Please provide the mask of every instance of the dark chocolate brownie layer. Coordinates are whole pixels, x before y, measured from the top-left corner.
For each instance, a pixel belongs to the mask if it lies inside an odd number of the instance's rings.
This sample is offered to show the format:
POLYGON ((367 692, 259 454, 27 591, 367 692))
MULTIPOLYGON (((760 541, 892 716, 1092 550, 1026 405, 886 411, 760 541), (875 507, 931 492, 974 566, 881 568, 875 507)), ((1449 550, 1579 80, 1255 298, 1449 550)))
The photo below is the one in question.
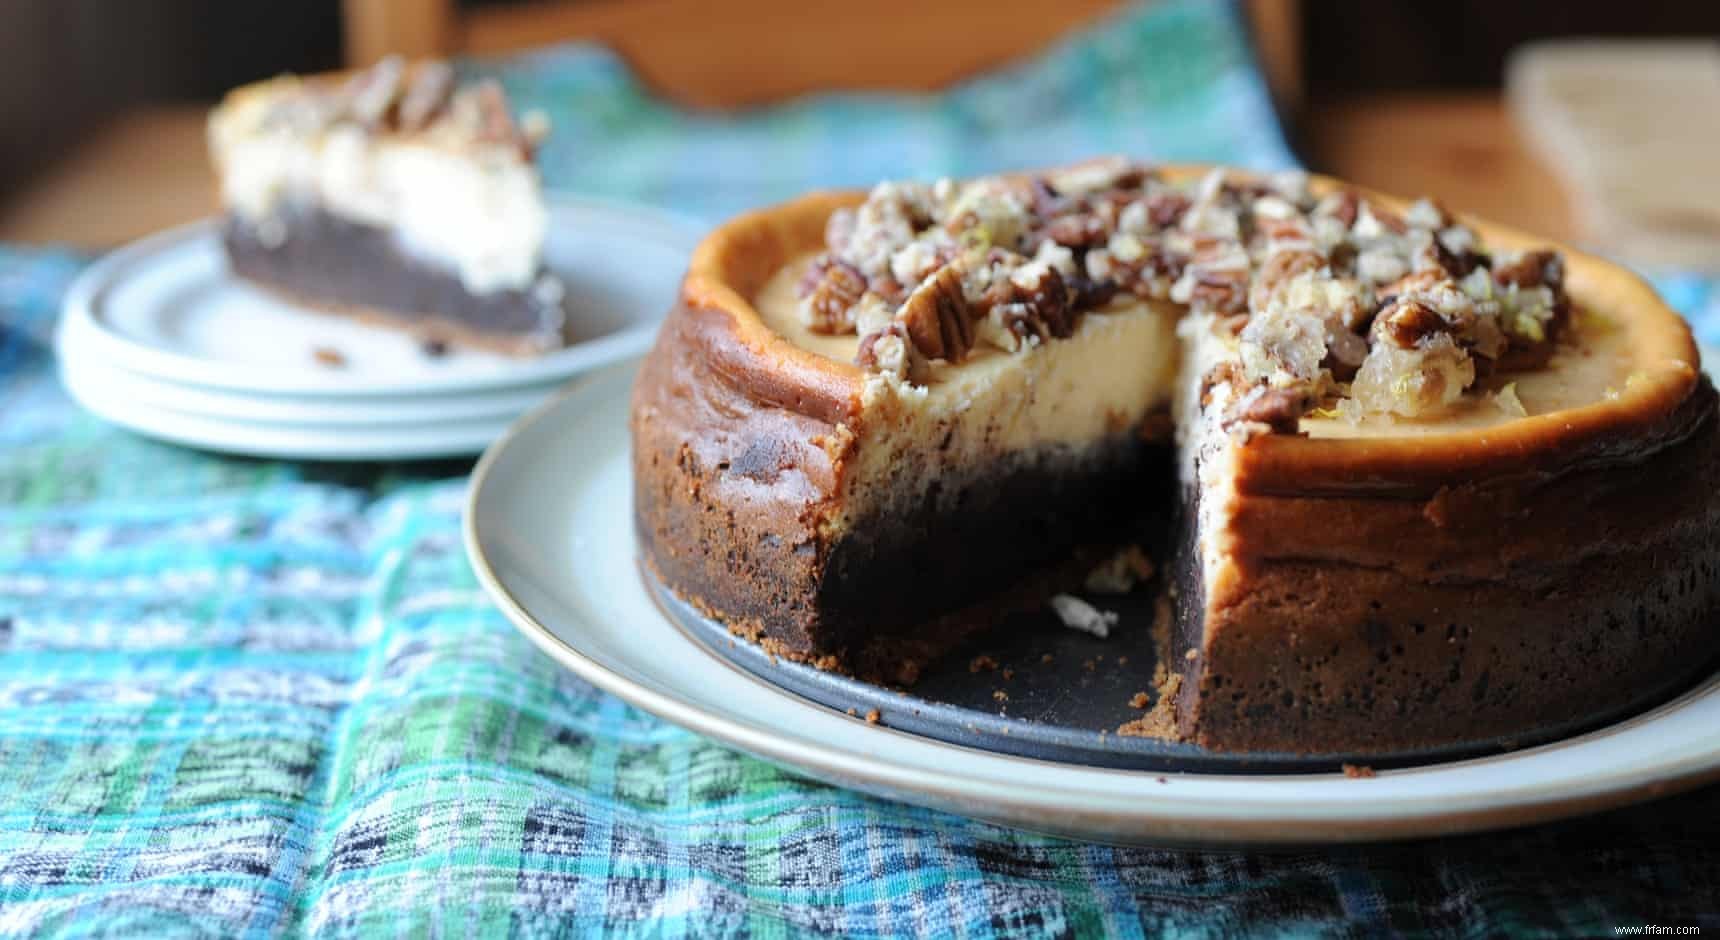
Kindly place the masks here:
POLYGON ((565 317, 558 283, 543 292, 516 289, 477 294, 468 291, 455 272, 418 259, 400 248, 394 236, 384 229, 351 221, 310 205, 294 204, 273 216, 269 223, 281 225, 282 239, 263 239, 253 223, 231 214, 223 225, 223 241, 232 269, 240 276, 331 312, 348 313, 419 333, 427 338, 482 347, 512 354, 530 354, 563 346, 565 317))

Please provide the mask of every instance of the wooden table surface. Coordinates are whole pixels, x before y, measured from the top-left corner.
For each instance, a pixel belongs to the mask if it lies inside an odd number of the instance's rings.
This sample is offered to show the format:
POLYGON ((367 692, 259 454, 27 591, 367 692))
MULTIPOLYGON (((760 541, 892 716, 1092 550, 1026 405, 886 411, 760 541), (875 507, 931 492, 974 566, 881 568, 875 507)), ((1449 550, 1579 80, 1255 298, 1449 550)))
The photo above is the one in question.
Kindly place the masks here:
MULTIPOLYGON (((1472 94, 1381 98, 1312 105, 1307 120, 1307 158, 1312 168, 1387 192, 1437 196, 1450 207, 1565 241, 1576 237, 1564 197, 1554 179, 1524 145, 1497 95, 1472 94)), ((38 178, 0 207, 0 241, 67 244, 92 250, 112 246, 214 212, 215 200, 204 140, 204 107, 179 107, 138 111, 103 128, 54 169, 38 178)))

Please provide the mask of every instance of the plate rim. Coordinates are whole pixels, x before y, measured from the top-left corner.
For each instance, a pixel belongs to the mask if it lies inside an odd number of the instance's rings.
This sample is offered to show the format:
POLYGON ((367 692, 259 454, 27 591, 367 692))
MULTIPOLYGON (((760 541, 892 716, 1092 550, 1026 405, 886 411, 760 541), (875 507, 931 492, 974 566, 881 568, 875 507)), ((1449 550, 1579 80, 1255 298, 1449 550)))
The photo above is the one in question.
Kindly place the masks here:
MULTIPOLYGON (((952 771, 907 766, 876 753, 869 756, 835 744, 785 737, 758 721, 710 713, 696 703, 627 678, 561 638, 514 596, 484 551, 479 509, 497 468, 526 433, 601 382, 638 365, 630 359, 584 375, 517 420, 487 448, 472 471, 462 512, 462 542, 478 581, 514 627, 555 662, 601 690, 663 720, 798 773, 871 794, 1021 829, 1080 839, 1155 845, 1280 847, 1413 839, 1509 828, 1556 820, 1683 792, 1720 779, 1720 746, 1655 764, 1652 771, 1639 762, 1612 774, 1586 774, 1559 780, 1528 795, 1509 796, 1469 808, 1443 809, 1401 795, 1392 803, 1368 799, 1367 780, 1345 780, 1348 815, 1270 819, 1185 797, 1173 815, 1155 811, 1149 790, 1135 806, 1070 806, 1049 792, 1029 799, 1033 789, 992 787, 975 803, 976 782, 952 771)), ((1238 776, 1144 772, 1064 765, 1072 774, 1123 775, 1143 780, 1190 782, 1206 778, 1237 782, 1238 776)), ((1695 695, 1714 694, 1712 679, 1641 716, 1591 732, 1598 734, 1654 718, 1695 695)), ((1507 762, 1538 753, 1539 747, 1513 753, 1380 774, 1433 772, 1483 762, 1507 762)), ((972 750, 880 726, 865 726, 858 734, 905 735, 922 744, 959 753, 972 750)), ((1336 774, 1251 776, 1248 781, 1264 788, 1288 779, 1343 778, 1336 774)), ((743 676, 808 708, 823 709, 743 672, 743 676)), ((1046 765, 1050 762, 980 751, 996 759, 1046 765)), ((1559 747, 1586 736, 1544 746, 1559 747)), ((718 656, 710 659, 734 670, 718 656)))
MULTIPOLYGON (((87 333, 87 342, 107 361, 159 380, 235 392, 333 398, 411 395, 422 392, 455 393, 561 380, 639 355, 655 336, 659 321, 652 320, 575 343, 533 359, 522 359, 517 366, 439 383, 417 380, 367 381, 316 374, 308 376, 288 370, 243 369, 228 362, 180 353, 128 339, 103 323, 96 311, 103 295, 133 267, 199 239, 214 238, 222 217, 216 214, 161 230, 109 251, 80 272, 68 288, 62 303, 62 325, 75 321, 87 333)), ((619 215, 685 239, 689 255, 705 231, 692 217, 653 206, 562 193, 545 194, 548 213, 592 211, 619 215)))
POLYGON ((63 389, 82 409, 102 420, 150 438, 205 451, 259 458, 330 462, 380 462, 471 457, 484 449, 505 431, 509 424, 506 416, 433 425, 422 422, 396 426, 319 427, 314 425, 277 424, 174 411, 136 402, 111 399, 61 370, 58 375, 63 389), (434 427, 435 432, 419 434, 415 440, 403 441, 398 437, 413 428, 434 427))
POLYGON ((257 394, 172 382, 103 359, 99 351, 86 348, 87 332, 74 321, 62 321, 54 342, 62 383, 69 385, 68 375, 80 376, 80 381, 120 386, 137 405, 159 411, 245 424, 249 426, 322 427, 343 432, 366 428, 396 430, 433 421, 477 422, 482 421, 507 422, 531 409, 558 389, 560 381, 460 393, 390 397, 374 396, 353 399, 257 394))

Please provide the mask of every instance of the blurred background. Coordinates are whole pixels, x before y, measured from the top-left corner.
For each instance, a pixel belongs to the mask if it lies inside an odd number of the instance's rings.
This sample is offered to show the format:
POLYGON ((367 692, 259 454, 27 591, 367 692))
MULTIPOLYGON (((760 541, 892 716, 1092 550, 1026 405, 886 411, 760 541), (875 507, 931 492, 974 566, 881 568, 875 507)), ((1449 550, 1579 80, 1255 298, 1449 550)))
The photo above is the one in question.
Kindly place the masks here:
MULTIPOLYGON (((675 106, 718 114, 750 110, 821 90, 930 92, 1036 53, 1122 7, 1107 0, 945 0, 939 3, 887 0, 843 4, 805 0, 301 0, 291 3, 235 3, 216 0, 6 0, 0 11, 8 52, 0 65, 0 241, 109 246, 214 210, 202 136, 204 111, 228 88, 285 71, 306 72, 367 63, 384 54, 492 56, 574 40, 595 40, 617 51, 650 90, 675 106)), ((1688 265, 1711 261, 1720 214, 1706 190, 1706 152, 1720 100, 1720 52, 1701 38, 1720 34, 1720 3, 1619 3, 1607 0, 1504 4, 1482 0, 1233 0, 1233 16, 1257 59, 1294 156, 1308 167, 1400 193, 1435 193, 1452 206, 1555 236, 1597 241, 1628 255, 1688 265), (1618 159, 1598 159, 1596 148, 1613 142, 1626 150, 1618 159), (1608 38, 1607 43, 1546 44, 1567 37, 1608 38), (1513 57, 1532 42, 1548 55, 1513 57)))

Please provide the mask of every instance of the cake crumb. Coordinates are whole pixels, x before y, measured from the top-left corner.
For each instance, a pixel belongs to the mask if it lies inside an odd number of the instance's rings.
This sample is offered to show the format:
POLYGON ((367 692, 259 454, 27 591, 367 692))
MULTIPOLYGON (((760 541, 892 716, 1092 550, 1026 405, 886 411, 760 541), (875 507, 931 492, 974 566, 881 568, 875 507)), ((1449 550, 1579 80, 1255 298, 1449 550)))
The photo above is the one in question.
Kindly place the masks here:
POLYGON ((1143 690, 1134 694, 1129 701, 1130 706, 1137 709, 1145 709, 1151 702, 1151 696, 1143 690))
POLYGON ((1014 669, 1005 667, 1001 672, 1003 678, 1007 681, 1012 680, 1015 674, 1014 669))
MULTIPOLYGON (((1153 707, 1140 717, 1117 727, 1117 733, 1122 736, 1133 737, 1146 737, 1164 740, 1176 740, 1178 736, 1176 730, 1176 697, 1182 681, 1180 674, 1168 674, 1157 687, 1157 700, 1153 707)), ((1144 697, 1147 693, 1138 693, 1136 700, 1144 697)))
POLYGON ((1111 628, 1118 622, 1119 616, 1116 612, 1100 610, 1082 599, 1068 594, 1055 594, 1050 599, 1050 605, 1065 627, 1087 633, 1101 639, 1108 638, 1111 628))
POLYGON ((992 695, 993 699, 998 702, 1007 702, 1009 698, 1007 692, 1001 689, 996 689, 992 695))
POLYGON ((1128 656, 1119 656, 1117 660, 1117 664, 1119 667, 1127 665, 1129 660, 1128 656))
POLYGON ((878 709, 874 708, 868 711, 865 716, 865 720, 868 724, 875 725, 879 724, 881 719, 881 714, 878 709))
POLYGON ((983 654, 973 658, 968 665, 968 671, 971 673, 977 673, 983 670, 988 671, 996 670, 998 666, 997 660, 993 656, 983 654))
POLYGON ((1370 766, 1364 765, 1358 765, 1346 763, 1342 765, 1342 771, 1345 777, 1353 779, 1375 778, 1376 773, 1370 766))
POLYGON ((344 368, 347 364, 347 359, 339 350, 332 347, 319 345, 313 348, 312 353, 316 362, 326 367, 333 368, 344 368))
POLYGON ((1198 658, 1198 649, 1191 647, 1185 653, 1183 658, 1187 661, 1193 661, 1198 658))
POLYGON ((1048 665, 1054 663, 1054 657, 1051 653, 1046 653, 1041 656, 1040 663, 1048 665))
POLYGON ((851 707, 846 710, 846 714, 851 717, 857 717, 858 715, 857 708, 851 707))
POLYGON ((1155 570, 1152 561, 1138 545, 1129 545, 1088 573, 1083 585, 1086 590, 1093 593, 1115 595, 1127 594, 1139 584, 1151 578, 1155 570))
POLYGON ((1082 667, 1085 671, 1090 672, 1095 671, 1096 667, 1095 661, 1092 659, 1083 660, 1082 667))
POLYGON ((1161 776, 1156 778, 1156 782, 1159 784, 1168 784, 1168 778, 1161 776))

